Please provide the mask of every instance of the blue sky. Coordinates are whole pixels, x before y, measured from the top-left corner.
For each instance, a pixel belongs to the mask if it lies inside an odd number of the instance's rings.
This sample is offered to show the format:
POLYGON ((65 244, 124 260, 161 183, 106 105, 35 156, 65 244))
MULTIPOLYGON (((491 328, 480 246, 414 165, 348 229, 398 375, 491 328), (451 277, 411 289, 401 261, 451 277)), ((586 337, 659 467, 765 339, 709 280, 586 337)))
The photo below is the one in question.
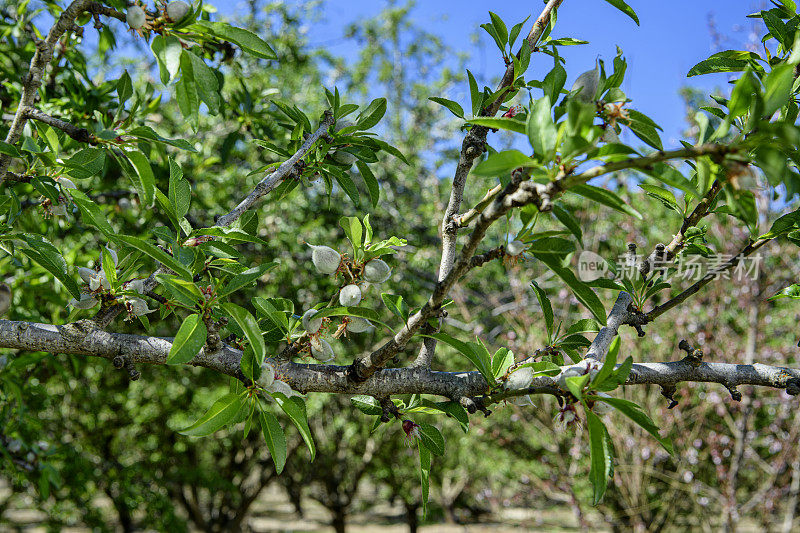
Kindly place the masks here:
MULTIPOLYGON (((710 92, 727 84, 726 75, 686 78, 686 73, 695 63, 722 49, 742 48, 750 38, 753 19, 746 19, 746 15, 761 8, 766 2, 755 0, 628 0, 642 21, 640 26, 602 0, 565 0, 561 8, 554 36, 579 38, 589 41, 588 45, 561 48, 570 76, 568 88, 578 74, 593 67, 595 58, 600 57, 609 63, 620 45, 628 61, 628 74, 622 88, 633 101, 632 106, 653 117, 664 129, 662 136, 665 147, 676 146, 685 125, 683 104, 678 92, 683 85, 690 84, 710 92), (709 16, 714 19, 717 30, 723 37, 716 48, 709 26, 709 16)), ((534 19, 543 4, 538 0, 494 2, 467 0, 456 2, 431 0, 417 2, 412 14, 415 21, 440 35, 451 48, 469 53, 472 58, 468 65, 480 82, 488 85, 503 69, 494 44, 487 35, 476 45, 470 37, 481 23, 489 21, 488 10, 493 10, 502 17, 509 27, 529 15, 534 19)), ((310 42, 346 58, 355 58, 356 47, 343 38, 342 33, 348 23, 378 14, 389 3, 383 0, 330 0, 325 5, 324 20, 311 26, 310 42)), ((539 79, 552 67, 552 60, 541 55, 529 75, 539 79)), ((237 10, 233 4, 216 3, 227 14, 237 10)), ((465 103, 466 83, 463 92, 446 95, 465 103)), ((634 145, 639 143, 629 138, 634 145)))

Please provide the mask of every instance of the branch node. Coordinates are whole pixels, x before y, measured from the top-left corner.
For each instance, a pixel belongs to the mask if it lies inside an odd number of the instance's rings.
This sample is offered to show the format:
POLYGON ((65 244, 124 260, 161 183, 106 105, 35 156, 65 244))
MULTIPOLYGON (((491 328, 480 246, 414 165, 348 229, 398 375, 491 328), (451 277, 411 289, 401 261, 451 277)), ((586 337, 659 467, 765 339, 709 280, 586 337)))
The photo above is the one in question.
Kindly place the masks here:
POLYGON ((730 394, 732 399, 737 402, 742 400, 742 393, 737 389, 735 385, 731 386, 725 385, 726 388, 730 394))
POLYGON ((650 322, 648 316, 640 310, 634 307, 632 302, 627 308, 628 316, 624 322, 634 328, 637 332, 638 337, 643 337, 647 334, 642 327, 650 322))
POLYGON ((397 407, 388 395, 387 397, 382 397, 376 398, 379 402, 382 409, 382 413, 380 418, 381 422, 385 423, 390 421, 393 417, 397 419, 401 419, 402 417, 397 407))
POLYGON ((457 400, 460 405, 466 409, 469 414, 474 414, 478 408, 475 402, 471 398, 467 397, 462 397, 457 400))
POLYGON ((688 342, 687 340, 683 339, 679 342, 678 348, 687 352, 687 355, 691 355, 693 348, 688 342))
POLYGON ((133 361, 129 358, 125 358, 124 366, 128 373, 129 377, 131 381, 135 381, 139 379, 141 375, 139 371, 135 367, 133 361))
POLYGON ((786 386, 786 393, 792 396, 796 396, 800 395, 800 378, 792 377, 787 381, 786 386))
POLYGON ((670 401, 667 409, 671 409, 678 405, 678 401, 673 397, 676 392, 676 387, 673 383, 673 385, 668 385, 662 386, 661 395, 670 401))

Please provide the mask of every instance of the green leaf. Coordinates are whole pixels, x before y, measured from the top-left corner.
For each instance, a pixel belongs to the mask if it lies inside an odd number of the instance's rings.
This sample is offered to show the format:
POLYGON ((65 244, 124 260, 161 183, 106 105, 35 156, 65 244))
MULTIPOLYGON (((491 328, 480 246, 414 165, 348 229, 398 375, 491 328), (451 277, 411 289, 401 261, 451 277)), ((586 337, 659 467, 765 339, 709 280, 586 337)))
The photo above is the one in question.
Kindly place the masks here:
POLYGON ((182 74, 175 86, 175 97, 182 115, 196 128, 198 123, 200 101, 198 95, 191 68, 191 64, 190 60, 181 60, 181 68, 182 74))
POLYGON ((420 463, 420 477, 421 481, 422 503, 423 519, 425 519, 427 515, 427 510, 429 495, 429 478, 431 466, 431 453, 428 448, 422 445, 421 440, 418 444, 418 448, 420 463))
POLYGON ((88 179, 101 172, 105 164, 106 152, 102 149, 89 147, 78 151, 63 163, 67 173, 71 177, 78 179, 88 179))
POLYGON ((640 182, 639 187, 643 189, 647 195, 659 201, 663 205, 669 209, 673 210, 682 215, 683 211, 678 204, 674 194, 670 191, 666 189, 646 184, 641 184, 640 182))
POLYGON ((277 266, 279 262, 272 262, 253 267, 232 277, 218 293, 219 298, 228 295, 243 287, 248 285, 262 276, 266 272, 277 266))
POLYGON ((589 185, 584 184, 577 185, 569 189, 569 191, 594 201, 612 208, 623 213, 633 216, 641 221, 642 215, 614 193, 606 189, 589 185))
POLYGON ((800 299, 800 284, 793 284, 783 289, 779 292, 773 296, 768 299, 773 300, 783 298, 800 299))
POLYGON ((178 431, 180 433, 189 436, 204 436, 209 435, 217 431, 232 421, 233 421, 243 406, 241 399, 238 394, 233 393, 229 393, 215 401, 209 410, 199 419, 195 423, 188 427, 178 431))
POLYGON ((356 207, 360 207, 360 197, 358 190, 353 181, 347 173, 335 173, 334 177, 336 181, 342 189, 348 196, 356 207))
POLYGON ((575 251, 575 246, 573 242, 563 238, 552 236, 546 236, 533 240, 527 243, 527 252, 535 254, 550 254, 560 256, 564 256, 575 251))
POLYGON ((196 24, 211 31, 215 36, 238 45, 243 51, 255 57, 266 59, 277 59, 275 52, 265 41, 249 30, 232 26, 223 22, 217 22, 203 21, 196 24))
POLYGON ((469 85, 471 98, 471 103, 472 113, 475 117, 479 113, 482 105, 482 100, 483 96, 479 89, 475 78, 468 68, 467 71, 469 85))
POLYGON ((381 293, 381 299, 389 310, 404 321, 404 323, 408 321, 410 310, 409 312, 409 307, 402 296, 396 295, 389 293, 381 293))
POLYGON ((178 38, 173 35, 168 35, 164 37, 158 34, 153 40, 151 44, 151 48, 158 64, 161 82, 166 86, 177 75, 180 64, 180 58, 183 48, 178 38))
POLYGON ((181 263, 164 251, 152 244, 136 237, 123 235, 112 236, 114 241, 134 248, 149 256, 168 268, 172 270, 185 279, 191 279, 193 274, 181 263))
POLYGON ((107 237, 114 234, 114 231, 108 220, 107 215, 103 213, 98 205, 87 197, 82 191, 76 190, 71 190, 70 194, 74 202, 78 207, 81 213, 82 219, 85 223, 96 227, 107 237))
POLYGON ((796 210, 781 216, 774 222, 768 232, 758 237, 758 240, 768 239, 772 239, 788 233, 799 226, 800 226, 800 209, 796 210))
POLYGON ((387 102, 385 98, 377 98, 370 103, 359 115, 356 124, 359 130, 368 130, 377 124, 385 114, 387 107, 387 102))
POLYGON ((255 318, 245 309, 232 303, 224 303, 222 306, 223 310, 231 316, 239 327, 244 333, 248 341, 253 348, 258 366, 261 366, 266 356, 266 349, 265 342, 257 322, 255 318))
POLYGON ((505 44, 508 42, 508 31, 506 26, 502 19, 496 14, 490 11, 489 14, 494 28, 497 35, 502 43, 505 44))
POLYGON ((605 380, 611 376, 615 368, 620 344, 620 338, 618 335, 613 339, 602 367, 594 377, 592 380, 592 386, 601 386, 605 380))
POLYGON ((572 271, 561 266, 560 262, 555 256, 543 254, 534 254, 535 257, 544 263, 569 286, 579 301, 590 310, 595 317, 600 323, 605 325, 606 321, 606 314, 602 302, 588 285, 576 278, 572 271))
POLYGON ((536 157, 541 161, 545 161, 549 159, 556 146, 557 134, 557 130, 552 118, 551 111, 551 102, 549 96, 545 96, 535 101, 532 107, 526 126, 526 132, 536 157))
POLYGON ((419 423, 420 442, 435 455, 440 456, 444 456, 445 446, 445 441, 439 429, 432 425, 424 423, 419 423))
POLYGON ((570 326, 565 333, 565 335, 570 335, 584 333, 594 332, 598 332, 601 328, 601 326, 596 320, 587 318, 579 320, 570 326))
POLYGON ((594 396, 593 400, 605 402, 613 407, 651 434, 662 446, 669 454, 673 454, 673 447, 670 439, 661 437, 659 433, 659 428, 642 409, 639 405, 627 400, 619 398, 600 396, 594 396))
POLYGON ((525 363, 517 367, 516 370, 523 368, 530 367, 533 371, 533 376, 540 375, 555 376, 561 373, 561 367, 550 361, 534 361, 536 362, 525 363))
POLYGON ((579 222, 572 212, 560 203, 554 203, 552 211, 554 216, 565 226, 566 226, 581 244, 583 243, 582 238, 582 230, 579 222))
POLYGON ((140 151, 135 151, 125 152, 125 155, 133 166, 135 170, 135 176, 130 176, 133 182, 143 206, 148 207, 152 207, 154 203, 155 193, 155 178, 148 158, 140 151))
POLYGON ((493 374, 496 378, 504 374, 507 370, 514 362, 514 353, 507 348, 504 347, 497 350, 492 358, 492 370, 493 374))
POLYGON ((497 129, 515 132, 524 134, 526 130, 526 126, 524 122, 516 118, 506 117, 476 117, 469 119, 465 119, 468 123, 493 129, 497 129))
POLYGON ((551 303, 544 290, 540 288, 538 284, 532 280, 531 285, 535 292, 544 316, 548 337, 552 337, 554 321, 554 315, 551 303))
POLYGON ((630 356, 612 372, 612 374, 601 383, 598 382, 595 386, 596 389, 601 391, 608 392, 613 390, 626 382, 632 368, 633 360, 630 356))
POLYGON ((774 10, 762 10, 760 14, 771 35, 780 43, 784 50, 787 50, 791 48, 793 39, 793 34, 779 16, 772 11, 774 10))
POLYGON ((640 23, 638 17, 634 10, 625 2, 622 0, 606 0, 606 2, 618 9, 631 18, 638 26, 640 23))
POLYGON ((176 217, 179 219, 183 218, 188 212, 191 200, 191 188, 189 182, 183 178, 183 172, 180 166, 170 156, 169 161, 169 168, 170 172, 168 194, 169 200, 175 212, 176 217))
POLYGON ((786 64, 782 64, 777 66, 762 79, 765 88, 763 116, 772 117, 773 113, 786 104, 791 93, 794 80, 794 65, 786 64))
POLYGON ((199 302, 203 301, 203 296, 198 287, 193 282, 184 280, 171 275, 157 274, 156 278, 162 285, 166 287, 173 297, 189 309, 196 309, 199 302))
POLYGON ((588 374, 584 374, 586 375, 568 377, 565 379, 567 388, 576 398, 581 399, 583 396, 583 390, 589 382, 591 376, 588 374))
MULTIPOLYGON (((542 82, 542 86, 543 94, 549 98, 551 102, 556 102, 561 92, 567 79, 567 75, 566 71, 559 61, 556 60, 554 68, 546 75, 542 82)), ((551 41, 547 44, 554 44, 556 41, 551 41)))
POLYGON ((350 398, 351 404, 363 413, 367 415, 376 416, 382 415, 383 410, 379 402, 373 396, 359 395, 350 398))
POLYGON ((320 309, 314 317, 319 318, 334 316, 354 316, 364 318, 376 324, 379 324, 386 327, 391 330, 389 326, 380 321, 380 314, 375 310, 365 307, 332 307, 320 309))
POLYGON ((121 108, 127 100, 133 95, 133 90, 131 78, 126 69, 123 73, 118 80, 116 85, 116 89, 120 106, 121 108))
POLYGON ((32 234, 22 234, 21 238, 30 248, 21 247, 19 250, 52 274, 57 279, 61 282, 75 299, 80 300, 81 296, 80 289, 75 280, 67 274, 67 266, 65 261, 58 249, 40 235, 32 234))
POLYGON ((428 99, 445 107, 456 116, 463 119, 464 117, 464 111, 462 107, 457 102, 447 99, 439 97, 429 97, 428 99))
POLYGON ((676 188, 697 198, 702 196, 697 190, 692 182, 682 175, 677 169, 666 163, 660 162, 643 169, 636 169, 641 172, 669 186, 676 188))
POLYGON ((626 124, 632 132, 640 139, 648 145, 659 150, 663 150, 663 145, 659 135, 657 129, 648 123, 631 120, 626 124))
POLYGON ((687 77, 711 73, 728 72, 737 72, 744 71, 747 66, 753 61, 760 59, 760 56, 752 52, 743 51, 727 50, 715 54, 697 64, 687 73, 687 77))
POLYGON ((164 137, 148 126, 139 126, 128 131, 125 134, 137 137, 141 139, 145 139, 172 146, 191 152, 197 152, 193 145, 188 141, 182 138, 172 139, 164 137))
POLYGON ((447 344, 454 348, 472 362, 486 380, 488 384, 493 385, 495 381, 492 371, 492 366, 489 354, 473 343, 466 343, 441 332, 429 335, 429 336, 447 344))
POLYGON ((519 167, 534 167, 539 165, 536 161, 517 150, 508 150, 488 155, 489 157, 474 167, 471 172, 477 176, 484 176, 493 177, 507 173, 519 167))
POLYGON ((274 393, 273 396, 276 402, 289 417, 300 433, 310 452, 311 456, 311 461, 313 461, 316 455, 316 451, 315 444, 308 425, 305 402, 301 398, 294 396, 288 398, 281 393, 274 393))
POLYGON ((363 225, 361 221, 358 217, 345 217, 341 217, 339 223, 345 233, 353 248, 355 258, 358 259, 359 252, 363 247, 363 225))
POLYGON ((101 261, 102 269, 105 274, 108 281, 112 288, 115 289, 118 287, 118 281, 116 267, 114 260, 108 248, 104 247, 101 250, 101 261))
POLYGON ((590 462, 591 464, 589 478, 593 489, 593 505, 597 505, 601 500, 606 490, 607 484, 612 472, 613 449, 611 445, 611 439, 605 426, 599 417, 588 409, 586 411, 589 434, 590 446, 590 462))
POLYGON ((198 94, 201 100, 206 103, 210 114, 214 115, 218 114, 220 106, 221 100, 219 92, 220 89, 217 77, 212 69, 206 65, 203 59, 188 51, 184 50, 181 56, 181 66, 182 70, 186 69, 185 65, 189 64, 198 94))
POLYGON ((277 418, 267 411, 261 411, 259 415, 262 431, 268 448, 276 469, 276 473, 279 474, 283 471, 287 456, 287 450, 285 434, 277 418))
POLYGON ((378 206, 380 194, 379 182, 366 164, 360 160, 356 160, 356 165, 361 176, 367 188, 373 208, 378 206))
POLYGON ((183 322, 175 336, 174 340, 166 361, 167 364, 184 364, 189 362, 198 354, 205 344, 207 337, 207 329, 201 318, 198 314, 191 314, 183 322))

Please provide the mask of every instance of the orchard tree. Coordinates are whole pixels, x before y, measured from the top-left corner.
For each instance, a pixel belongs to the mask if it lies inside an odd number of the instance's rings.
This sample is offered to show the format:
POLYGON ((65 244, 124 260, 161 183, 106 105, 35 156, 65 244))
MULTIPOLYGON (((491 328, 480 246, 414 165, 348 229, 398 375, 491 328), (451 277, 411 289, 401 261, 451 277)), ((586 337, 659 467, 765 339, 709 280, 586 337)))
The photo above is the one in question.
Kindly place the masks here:
MULTIPOLYGON (((463 133, 435 250, 440 262, 432 288, 425 295, 408 291, 409 266, 392 257, 432 256, 431 243, 413 235, 375 232, 371 220, 402 217, 414 204, 381 198, 393 170, 425 153, 405 153, 380 137, 388 128, 404 128, 409 117, 380 97, 361 107, 338 88, 300 86, 316 96, 306 109, 267 91, 253 97, 240 58, 243 53, 279 77, 282 69, 275 49, 258 34, 217 19, 213 7, 178 0, 154 4, 76 0, 63 7, 48 2, 43 14, 23 3, 10 8, 9 55, 0 62, 5 91, 0 95, 5 140, 0 145, 0 266, 5 282, 0 293, 3 394, 0 447, 7 467, 46 493, 60 482, 36 436, 39 421, 27 414, 26 403, 40 391, 26 371, 52 354, 103 358, 134 382, 145 365, 174 365, 172 376, 193 365, 214 371, 225 390, 196 421, 185 407, 176 440, 239 427, 248 450, 258 429, 279 475, 287 461, 286 425, 295 425, 313 461, 317 451, 304 395, 323 393, 348 395, 356 418, 368 429, 390 430, 416 448, 423 507, 427 505, 431 469, 448 450, 436 420, 468 430, 471 416, 487 416, 503 402, 531 405, 531 395, 550 395, 559 403, 552 416, 566 427, 585 426, 590 458, 591 503, 599 503, 614 472, 615 450, 606 422, 612 409, 631 420, 671 454, 672 446, 642 407, 619 396, 622 385, 656 385, 673 406, 677 384, 720 383, 739 402, 743 384, 800 392, 800 370, 774 365, 707 362, 693 339, 669 339, 686 354, 679 361, 648 361, 646 352, 620 343, 619 329, 630 326, 642 338, 653 321, 670 321, 710 283, 726 284, 776 239, 800 246, 800 212, 788 209, 800 189, 798 112, 799 16, 791 0, 755 14, 767 26, 763 52, 723 51, 698 64, 688 73, 737 72, 730 95, 696 113, 697 134, 677 149, 664 151, 657 126, 621 89, 627 66, 620 50, 609 66, 600 60, 568 87, 568 73, 559 49, 585 42, 553 36, 561 0, 549 0, 533 23, 507 24, 492 12, 483 27, 497 46, 499 84, 483 88, 467 69, 468 102, 462 104, 434 93, 427 97, 456 116, 463 133), (562 286, 544 287, 530 279, 538 304, 531 317, 546 341, 539 347, 519 354, 452 331, 446 316, 469 302, 453 297, 477 269, 508 269, 523 260, 550 270, 562 286), (634 244, 605 251, 590 264, 613 275, 598 277, 571 262, 585 233, 574 206, 614 209, 651 228, 668 221, 653 212, 640 213, 621 198, 622 189, 641 179, 646 191, 681 218, 670 241, 640 253, 634 244), (258 214, 261 202, 290 202, 303 193, 317 205, 353 203, 338 222, 320 214, 330 240, 291 244, 271 239, 258 214), (77 45, 90 22, 97 31, 97 47, 108 53, 125 30, 157 60, 156 82, 141 83, 140 73, 97 71, 77 45), (251 168, 253 180, 232 186, 225 205, 207 205, 205 192, 219 185, 211 166, 242 143, 261 148, 268 163, 251 168), (710 222, 733 217, 744 231, 734 254, 715 258, 705 239, 710 222), (311 275, 303 288, 317 304, 304 308, 286 297, 278 275, 284 255, 311 275), (246 133, 227 136, 221 154, 198 153, 197 136, 216 136, 215 117, 239 119, 246 133), (671 288, 672 275, 689 259, 705 258, 709 267, 691 286, 671 288), (570 293, 583 308, 582 317, 555 314, 550 294, 570 293), (161 128, 167 102, 174 102, 189 133, 175 136, 161 128), (513 135, 515 149, 493 149, 490 134, 503 130, 513 135), (554 65, 541 80, 525 78, 532 60, 554 65), (639 150, 620 141, 623 132, 649 146, 639 150), (762 181, 767 186, 767 203, 756 201, 762 181), (626 175, 603 188, 597 178, 626 175), (776 204, 787 213, 766 221, 776 204), (43 19, 53 24, 45 34, 36 27, 43 19), (133 198, 117 187, 129 181, 133 198), (169 337, 152 334, 171 327, 169 337)), ((386 47, 361 64, 354 80, 386 75, 386 47)), ((397 99, 419 96, 421 87, 397 83, 397 99)), ((767 297, 800 298, 800 285, 792 284, 767 297)), ((637 14, 622 0, 607 0, 638 24, 637 14)), ((349 417, 348 411, 321 409, 315 416, 349 417)), ((285 220, 318 216, 310 212, 285 214, 285 220)), ((326 424, 344 436, 350 425, 326 424)), ((366 29, 367 42, 381 35, 366 29)), ((504 453, 503 437, 493 453, 504 453)))

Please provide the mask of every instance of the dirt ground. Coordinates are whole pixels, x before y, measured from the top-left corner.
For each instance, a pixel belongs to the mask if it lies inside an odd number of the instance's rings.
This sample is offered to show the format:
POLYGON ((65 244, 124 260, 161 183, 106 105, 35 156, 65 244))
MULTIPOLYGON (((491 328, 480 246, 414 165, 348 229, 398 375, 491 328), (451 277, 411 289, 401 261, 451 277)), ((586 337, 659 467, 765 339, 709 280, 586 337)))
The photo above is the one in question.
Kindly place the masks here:
MULTIPOLYGON (((542 511, 520 508, 508 508, 490 516, 479 523, 469 524, 452 524, 440 523, 420 526, 419 531, 423 533, 463 533, 491 531, 500 533, 539 532, 570 532, 579 531, 577 520, 567 507, 553 507, 542 511)), ((303 501, 305 517, 299 518, 279 487, 270 487, 253 506, 247 523, 251 531, 258 533, 287 532, 329 532, 334 530, 327 525, 329 514, 324 507, 311 500, 303 501)), ((363 513, 356 513, 349 517, 348 532, 353 533, 379 532, 384 533, 401 533, 409 531, 403 520, 402 509, 384 503, 376 506, 363 513)), ((25 533, 45 533, 46 529, 40 525, 45 516, 34 508, 7 509, 3 518, 14 520, 25 533)), ((75 527, 63 529, 63 533, 85 533, 90 529, 75 527)), ((599 527, 596 531, 609 531, 599 527)))

